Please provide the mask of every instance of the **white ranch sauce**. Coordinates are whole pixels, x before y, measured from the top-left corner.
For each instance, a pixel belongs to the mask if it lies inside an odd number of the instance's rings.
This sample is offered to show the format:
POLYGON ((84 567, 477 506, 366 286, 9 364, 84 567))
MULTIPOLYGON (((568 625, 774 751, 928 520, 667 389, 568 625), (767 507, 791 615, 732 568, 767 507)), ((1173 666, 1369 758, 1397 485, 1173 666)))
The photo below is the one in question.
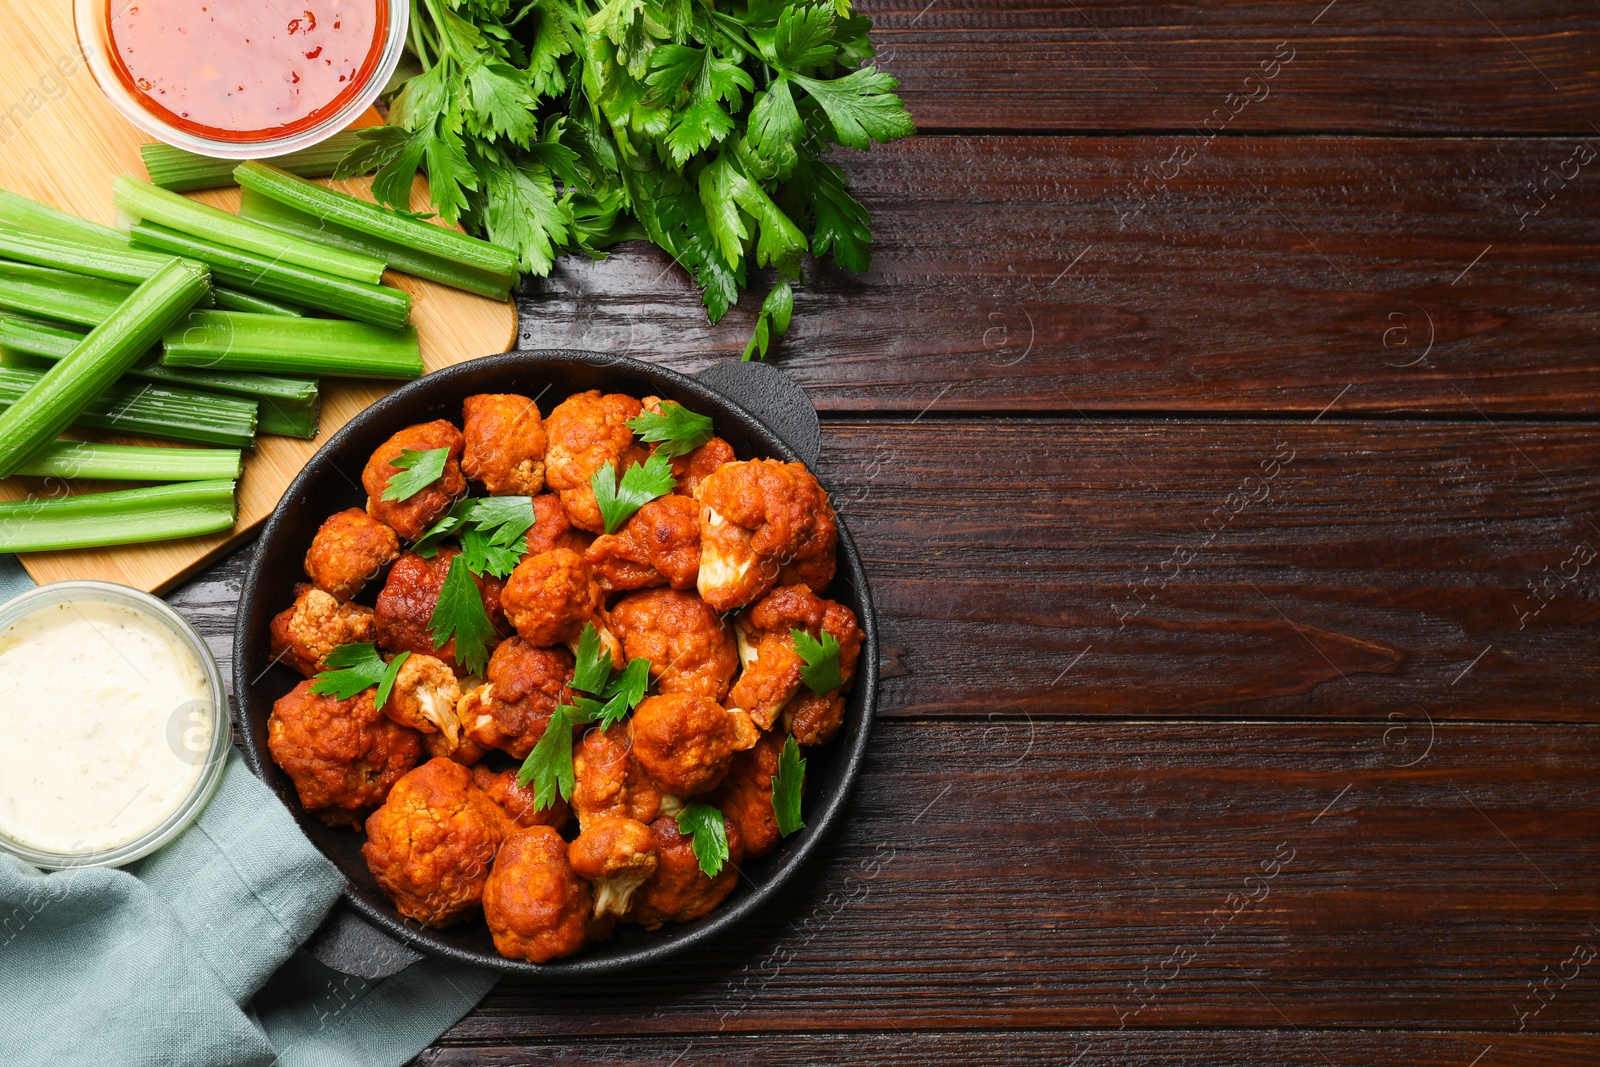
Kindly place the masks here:
POLYGON ((159 825, 184 802, 202 772, 209 743, 210 682, 193 652, 164 623, 129 608, 90 601, 50 605, 19 619, 0 634, 0 831, 22 845, 62 854, 97 852, 134 841, 159 825))

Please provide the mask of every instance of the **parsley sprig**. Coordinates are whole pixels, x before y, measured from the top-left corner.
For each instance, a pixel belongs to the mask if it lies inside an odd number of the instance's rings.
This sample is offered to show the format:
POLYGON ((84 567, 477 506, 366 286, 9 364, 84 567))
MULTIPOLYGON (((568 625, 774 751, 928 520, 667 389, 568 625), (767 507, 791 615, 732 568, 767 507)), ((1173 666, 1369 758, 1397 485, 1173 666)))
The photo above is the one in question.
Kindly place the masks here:
POLYGON ((800 756, 797 742, 792 734, 787 737, 780 753, 778 766, 772 778, 772 803, 776 824, 781 835, 786 836, 804 827, 801 811, 802 790, 806 765, 806 760, 800 756))
POLYGON ((387 480, 381 499, 385 501, 402 501, 408 499, 442 476, 449 454, 449 448, 439 448, 422 451, 403 449, 399 456, 390 460, 390 465, 398 470, 387 480))
POLYGON ((426 558, 432 558, 443 540, 452 535, 457 536, 469 570, 476 575, 491 574, 497 577, 506 577, 514 570, 527 548, 526 534, 535 522, 532 498, 525 496, 471 498, 460 501, 416 542, 412 550, 426 558))
POLYGON ((668 457, 657 451, 642 464, 632 465, 625 471, 619 483, 613 463, 608 462, 595 471, 591 478, 591 485, 602 516, 606 534, 614 533, 645 504, 672 491, 676 483, 668 457))
POLYGON ((714 878, 719 874, 730 855, 722 811, 713 806, 702 802, 695 802, 686 805, 677 815, 676 820, 679 832, 691 836, 691 845, 701 870, 707 877, 714 878))
POLYGON ((659 413, 647 411, 625 423, 643 440, 656 445, 655 452, 670 459, 687 453, 706 444, 713 436, 713 419, 696 413, 673 401, 661 402, 659 413))
POLYGON ((402 652, 386 663, 371 642, 340 645, 325 656, 323 662, 328 667, 337 669, 319 671, 309 689, 312 694, 330 694, 340 700, 348 699, 376 685, 375 706, 381 709, 386 704, 400 668, 409 657, 410 652, 402 652))
POLYGON ((481 674, 489 657, 489 643, 495 635, 495 629, 487 614, 479 589, 467 565, 465 553, 453 556, 429 623, 436 649, 441 648, 455 636, 455 660, 471 674, 481 674))
POLYGON ((801 668, 802 680, 812 692, 820 696, 839 688, 842 684, 839 641, 834 635, 822 630, 820 641, 801 629, 795 628, 790 630, 794 647, 804 664, 801 668))

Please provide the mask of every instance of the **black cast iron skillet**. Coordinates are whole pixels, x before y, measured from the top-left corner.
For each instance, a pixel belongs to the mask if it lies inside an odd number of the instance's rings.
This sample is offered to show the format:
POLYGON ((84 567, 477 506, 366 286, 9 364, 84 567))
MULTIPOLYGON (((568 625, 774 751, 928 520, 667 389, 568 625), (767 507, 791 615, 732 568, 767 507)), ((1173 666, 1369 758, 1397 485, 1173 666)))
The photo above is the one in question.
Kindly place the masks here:
POLYGON ((852 608, 865 634, 861 659, 841 732, 829 745, 808 754, 804 829, 784 840, 773 854, 745 863, 739 887, 722 905, 701 920, 651 931, 620 924, 614 936, 569 958, 538 965, 499 956, 481 919, 437 931, 401 917, 376 885, 359 851, 365 836, 354 829, 329 827, 302 812, 291 780, 270 760, 266 723, 274 702, 302 679, 292 669, 271 663, 269 626, 272 616, 292 602, 294 583, 304 580, 303 557, 321 521, 336 511, 365 504, 359 474, 372 451, 398 429, 440 417, 460 422, 462 399, 478 392, 512 392, 536 398, 545 413, 569 394, 590 389, 672 399, 714 419, 717 434, 730 442, 739 458, 767 457, 815 464, 820 437, 809 401, 785 376, 764 365, 724 363, 710 369, 703 382, 629 357, 580 352, 526 351, 487 357, 447 368, 401 387, 356 416, 313 456, 289 487, 263 529, 242 593, 234 647, 236 737, 248 764, 285 802, 306 834, 347 877, 346 901, 308 946, 325 963, 369 979, 391 974, 419 958, 415 951, 528 976, 554 978, 608 974, 664 959, 705 941, 759 908, 800 866, 832 824, 845 814, 847 795, 863 760, 878 686, 876 626, 861 559, 841 520, 838 576, 826 595, 852 608), (732 394, 763 410, 763 420, 729 398, 732 394))

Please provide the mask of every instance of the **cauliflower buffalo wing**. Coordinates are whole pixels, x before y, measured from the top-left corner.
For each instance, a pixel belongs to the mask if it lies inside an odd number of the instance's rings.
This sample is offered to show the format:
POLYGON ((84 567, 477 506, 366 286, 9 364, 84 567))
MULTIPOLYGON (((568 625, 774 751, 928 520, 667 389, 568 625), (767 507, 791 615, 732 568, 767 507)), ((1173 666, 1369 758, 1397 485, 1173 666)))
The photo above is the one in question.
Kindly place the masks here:
POLYGON ((574 750, 575 784, 570 802, 581 827, 587 827, 600 818, 615 816, 650 823, 669 805, 674 811, 681 809, 676 798, 664 798, 659 786, 652 782, 634 756, 627 726, 619 724, 604 728, 590 728, 574 750))
POLYGON ((329 825, 353 824, 384 801, 392 786, 415 765, 421 749, 418 732, 386 719, 374 705, 374 688, 346 700, 309 692, 312 683, 308 679, 277 700, 268 721, 268 746, 274 761, 293 779, 303 808, 329 825))
POLYGON ((453 742, 442 733, 422 734, 422 743, 425 753, 431 758, 447 758, 471 768, 485 757, 485 750, 470 739, 463 728, 453 742))
POLYGON ((480 903, 491 864, 512 824, 507 814, 485 793, 475 786, 470 770, 448 759, 435 758, 398 780, 383 805, 366 820, 367 841, 361 850, 374 877, 402 915, 430 926, 445 927, 463 917, 480 903))
POLYGON ((538 408, 533 400, 516 394, 480 394, 465 398, 463 405, 463 449, 461 467, 467 477, 481 484, 490 495, 531 496, 540 492, 544 483, 546 436, 538 408))
POLYGON ((449 665, 434 656, 412 652, 397 671, 395 681, 383 710, 394 721, 413 728, 424 734, 442 733, 452 747, 459 744, 460 726, 456 713, 456 706, 462 697, 458 681, 449 665))
POLYGON ((588 941, 610 936, 611 920, 597 923, 591 917, 593 899, 589 885, 576 875, 568 860, 568 846, 557 831, 546 825, 515 829, 505 840, 483 892, 484 913, 497 950, 504 956, 539 963, 574 953, 588 941))
POLYGON ((602 614, 603 593, 589 572, 581 556, 568 549, 558 548, 524 558, 510 575, 501 594, 501 605, 508 620, 528 643, 535 646, 574 645, 587 624, 593 623, 614 663, 620 660, 621 648, 609 631, 602 614))
POLYGON ((671 590, 653 590, 624 596, 608 613, 608 620, 624 651, 624 661, 639 657, 649 659, 651 678, 660 693, 692 693, 720 703, 728 694, 739 660, 732 627, 698 596, 671 590))
MULTIPOLYGON (((441 547, 431 560, 410 552, 403 553, 392 566, 386 584, 374 603, 377 645, 391 652, 407 651, 426 654, 443 661, 460 677, 465 671, 456 661, 454 636, 437 649, 429 623, 452 560, 460 551, 453 547, 441 547)), ((498 582, 474 576, 491 622, 501 616, 498 582)))
POLYGON ((549 488, 557 492, 573 526, 595 533, 604 533, 604 524, 591 487, 591 476, 609 461, 619 476, 628 467, 647 458, 649 450, 634 441, 633 431, 625 423, 642 412, 639 400, 617 393, 603 395, 597 390, 572 395, 554 408, 544 425, 547 438, 545 480, 549 488))
MULTIPOLYGON (((716 468, 722 464, 734 461, 735 455, 731 445, 721 438, 712 437, 709 441, 687 453, 673 457, 670 462, 676 484, 673 493, 692 498, 699 483, 716 468)), ((640 402, 644 411, 661 414, 663 401, 660 397, 647 396, 640 402)))
POLYGON ((638 705, 628 725, 636 759, 653 781, 675 796, 686 797, 714 789, 727 773, 733 754, 752 747, 761 735, 748 714, 738 709, 726 710, 715 701, 689 693, 669 693, 646 698, 638 705))
POLYGON ((296 586, 296 598, 292 606, 274 617, 269 626, 274 659, 295 669, 308 678, 323 670, 323 659, 339 645, 371 641, 374 634, 374 611, 364 606, 342 602, 331 594, 302 582, 296 586))
POLYGON ((368 495, 366 510, 374 518, 387 524, 408 540, 416 540, 466 492, 466 483, 460 466, 463 444, 462 433, 446 419, 406 427, 392 436, 372 454, 362 473, 362 483, 368 495), (391 464, 405 450, 428 451, 446 447, 449 451, 442 475, 405 500, 384 500, 383 495, 391 478, 402 471, 391 464))
POLYGON ((568 856, 574 871, 592 883, 595 896, 594 913, 596 917, 624 915, 629 909, 634 891, 657 870, 658 862, 658 846, 649 826, 634 819, 616 816, 604 816, 593 820, 569 846, 568 856))
POLYGON ((699 522, 700 506, 685 496, 668 495, 644 504, 617 534, 599 536, 585 551, 585 561, 601 589, 608 592, 664 585, 680 590, 694 588, 698 576, 701 552, 699 522))
POLYGON ((572 527, 556 494, 546 493, 532 497, 535 520, 526 535, 527 554, 534 555, 558 548, 567 549, 582 555, 594 539, 594 535, 572 527))
POLYGON ((496 801, 517 826, 550 826, 560 831, 569 821, 571 812, 569 805, 557 795, 549 807, 541 808, 537 805, 534 788, 517 783, 518 772, 515 768, 496 772, 480 765, 472 769, 474 784, 496 801))
POLYGON ((657 846, 658 864, 655 872, 634 893, 630 910, 624 919, 653 930, 670 921, 687 922, 707 914, 731 893, 737 884, 739 864, 743 861, 743 848, 738 825, 729 820, 724 820, 729 856, 716 878, 709 878, 701 871, 690 837, 680 832, 674 818, 662 816, 649 825, 657 846))
POLYGON ((710 802, 722 812, 728 821, 738 826, 746 858, 758 857, 771 851, 781 838, 772 802, 772 779, 777 770, 785 739, 782 732, 765 732, 755 746, 734 756, 727 776, 710 798, 710 802))
POLYGON ((729 611, 750 603, 778 584, 802 583, 819 591, 834 577, 837 523, 824 491, 803 464, 760 459, 722 464, 700 483, 695 495, 701 506, 701 560, 697 583, 700 595, 718 611, 729 611))
POLYGON ((457 707, 457 715, 468 739, 483 749, 498 748, 518 759, 525 758, 542 736, 558 705, 571 699, 565 688, 573 676, 575 663, 572 653, 563 648, 539 648, 517 636, 502 642, 493 652, 486 669, 488 682, 464 694, 457 707))
POLYGON ((762 729, 769 729, 786 710, 793 715, 795 736, 801 744, 816 745, 829 740, 842 721, 844 697, 853 679, 863 637, 853 613, 843 605, 819 597, 805 586, 796 584, 778 587, 744 613, 736 625, 744 668, 728 699, 736 706, 745 709, 762 729), (838 639, 842 686, 821 696, 802 689, 801 658, 793 646, 793 629, 804 630, 817 639, 823 631, 838 639))
POLYGON ((313 539, 304 561, 305 572, 316 586, 341 600, 350 600, 372 579, 397 558, 400 552, 399 538, 391 527, 373 518, 359 508, 351 508, 334 514, 324 521, 313 539))

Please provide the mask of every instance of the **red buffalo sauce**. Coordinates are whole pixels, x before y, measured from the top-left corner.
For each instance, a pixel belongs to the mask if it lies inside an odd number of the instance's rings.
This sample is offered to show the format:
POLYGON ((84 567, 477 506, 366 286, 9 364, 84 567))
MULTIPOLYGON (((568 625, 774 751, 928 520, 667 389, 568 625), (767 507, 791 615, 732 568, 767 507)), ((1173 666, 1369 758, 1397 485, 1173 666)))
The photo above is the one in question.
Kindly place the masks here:
POLYGON ((376 0, 108 0, 107 17, 113 64, 119 77, 148 110, 178 129, 216 140, 257 141, 286 136, 315 125, 359 92, 372 75, 384 46, 387 29, 387 4, 376 0))

